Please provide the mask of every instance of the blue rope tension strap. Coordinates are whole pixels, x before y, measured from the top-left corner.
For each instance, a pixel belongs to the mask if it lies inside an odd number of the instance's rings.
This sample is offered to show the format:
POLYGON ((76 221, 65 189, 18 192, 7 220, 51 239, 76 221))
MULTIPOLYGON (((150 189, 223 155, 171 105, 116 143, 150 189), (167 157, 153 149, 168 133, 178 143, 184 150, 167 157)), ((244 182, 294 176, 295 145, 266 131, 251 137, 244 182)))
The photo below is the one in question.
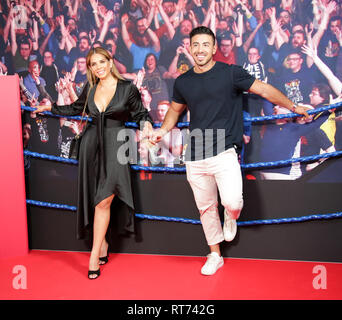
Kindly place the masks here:
MULTIPOLYGON (((259 220, 243 221, 237 222, 238 226, 267 225, 272 224, 278 224, 298 222, 302 222, 316 220, 325 220, 338 218, 342 218, 342 212, 336 212, 338 213, 324 214, 317 214, 305 216, 289 218, 269 219, 259 220)), ((189 219, 185 218, 174 217, 160 216, 141 214, 136 213, 135 215, 137 218, 151 220, 163 221, 174 222, 179 222, 193 224, 201 224, 200 220, 189 219)), ((53 208, 72 211, 76 211, 78 209, 74 206, 71 206, 62 204, 58 204, 46 202, 32 200, 26 199, 27 204, 43 207, 53 208)))

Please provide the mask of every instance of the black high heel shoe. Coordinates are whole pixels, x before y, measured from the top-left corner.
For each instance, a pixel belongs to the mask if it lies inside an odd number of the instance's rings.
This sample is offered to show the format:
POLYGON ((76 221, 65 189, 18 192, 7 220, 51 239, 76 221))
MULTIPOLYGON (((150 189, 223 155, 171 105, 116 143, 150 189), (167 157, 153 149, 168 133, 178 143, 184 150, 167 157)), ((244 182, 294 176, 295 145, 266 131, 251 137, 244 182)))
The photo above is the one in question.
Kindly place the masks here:
POLYGON ((97 279, 100 275, 100 268, 96 270, 88 270, 88 277, 90 280, 97 279), (93 275, 96 275, 96 277, 89 277, 93 275))
POLYGON ((99 257, 99 263, 100 265, 104 265, 104 264, 108 263, 109 255, 109 244, 106 240, 107 244, 107 255, 102 257, 99 257))
POLYGON ((104 264, 108 263, 109 253, 107 253, 107 255, 103 257, 99 257, 100 265, 104 265, 104 264))

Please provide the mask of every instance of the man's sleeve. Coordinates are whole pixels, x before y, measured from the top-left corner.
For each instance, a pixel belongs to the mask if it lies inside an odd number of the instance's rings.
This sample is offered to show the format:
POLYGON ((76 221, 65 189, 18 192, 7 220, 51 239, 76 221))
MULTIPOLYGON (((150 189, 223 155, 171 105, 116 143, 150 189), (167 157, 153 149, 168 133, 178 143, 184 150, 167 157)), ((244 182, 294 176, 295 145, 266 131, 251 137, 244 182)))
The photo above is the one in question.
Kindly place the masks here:
POLYGON ((180 104, 186 104, 186 102, 179 89, 180 85, 180 80, 179 82, 178 78, 177 78, 174 84, 173 91, 172 101, 173 101, 180 104))
POLYGON ((251 86, 254 82, 256 78, 251 75, 245 70, 240 66, 234 65, 233 68, 233 84, 235 89, 237 90, 248 91, 251 86))

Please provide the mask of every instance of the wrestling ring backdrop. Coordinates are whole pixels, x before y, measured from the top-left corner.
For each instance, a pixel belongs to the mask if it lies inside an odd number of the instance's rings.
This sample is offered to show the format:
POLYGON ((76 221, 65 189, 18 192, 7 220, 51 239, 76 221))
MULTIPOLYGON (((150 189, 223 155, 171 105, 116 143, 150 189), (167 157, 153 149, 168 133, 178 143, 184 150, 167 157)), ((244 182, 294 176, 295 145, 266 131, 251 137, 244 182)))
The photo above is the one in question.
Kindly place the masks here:
MULTIPOLYGON (((333 170, 340 179, 342 175, 341 150, 336 152, 264 163, 240 163, 244 173, 266 167, 290 165, 294 162, 311 162, 323 158, 329 158, 303 178, 292 181, 270 180, 252 180, 244 179, 244 207, 238 222, 238 234, 232 243, 223 243, 222 252, 225 257, 313 261, 342 262, 342 235, 340 231, 342 226, 342 202, 341 191, 342 182, 337 181, 324 180, 324 172, 333 170), (316 179, 321 174, 323 178, 316 179)), ((202 256, 206 255, 208 250, 191 190, 184 174, 186 168, 148 167, 132 165, 132 180, 135 202, 138 232, 134 238, 124 238, 112 234, 111 252, 202 256), (152 179, 144 180, 140 178, 141 171, 152 173, 152 179)), ((25 162, 29 161, 29 168, 25 173, 28 243, 30 249, 78 251, 90 251, 91 242, 83 240, 77 240, 75 235, 76 215, 77 161, 36 152, 24 150, 25 162)), ((244 119, 247 123, 252 123, 297 116, 294 114, 244 119)), ((308 112, 313 114, 335 108, 341 108, 340 103, 308 112)), ((22 112, 30 112, 32 108, 21 106, 22 112)), ((179 123, 178 127, 186 127, 188 123, 179 123)), ((135 126, 131 122, 126 126, 135 126)), ((69 117, 74 120, 79 117, 69 117)), ((48 117, 53 116, 47 112, 48 117)))

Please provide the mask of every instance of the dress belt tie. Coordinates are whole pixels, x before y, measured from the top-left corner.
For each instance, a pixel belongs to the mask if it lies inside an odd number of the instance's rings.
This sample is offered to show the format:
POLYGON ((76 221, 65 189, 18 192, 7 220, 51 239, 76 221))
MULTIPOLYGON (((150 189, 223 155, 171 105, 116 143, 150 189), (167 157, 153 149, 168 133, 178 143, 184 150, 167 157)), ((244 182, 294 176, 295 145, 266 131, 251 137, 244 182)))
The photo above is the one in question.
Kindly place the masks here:
MULTIPOLYGON (((105 137, 104 132, 105 126, 110 127, 123 127, 124 125, 122 121, 108 118, 109 117, 105 117, 105 112, 101 112, 98 116, 93 118, 93 122, 96 126, 97 134, 97 140, 99 169, 99 176, 101 180, 101 177, 106 178, 106 169, 105 144, 105 137)), ((100 184, 103 181, 99 181, 100 184)))

